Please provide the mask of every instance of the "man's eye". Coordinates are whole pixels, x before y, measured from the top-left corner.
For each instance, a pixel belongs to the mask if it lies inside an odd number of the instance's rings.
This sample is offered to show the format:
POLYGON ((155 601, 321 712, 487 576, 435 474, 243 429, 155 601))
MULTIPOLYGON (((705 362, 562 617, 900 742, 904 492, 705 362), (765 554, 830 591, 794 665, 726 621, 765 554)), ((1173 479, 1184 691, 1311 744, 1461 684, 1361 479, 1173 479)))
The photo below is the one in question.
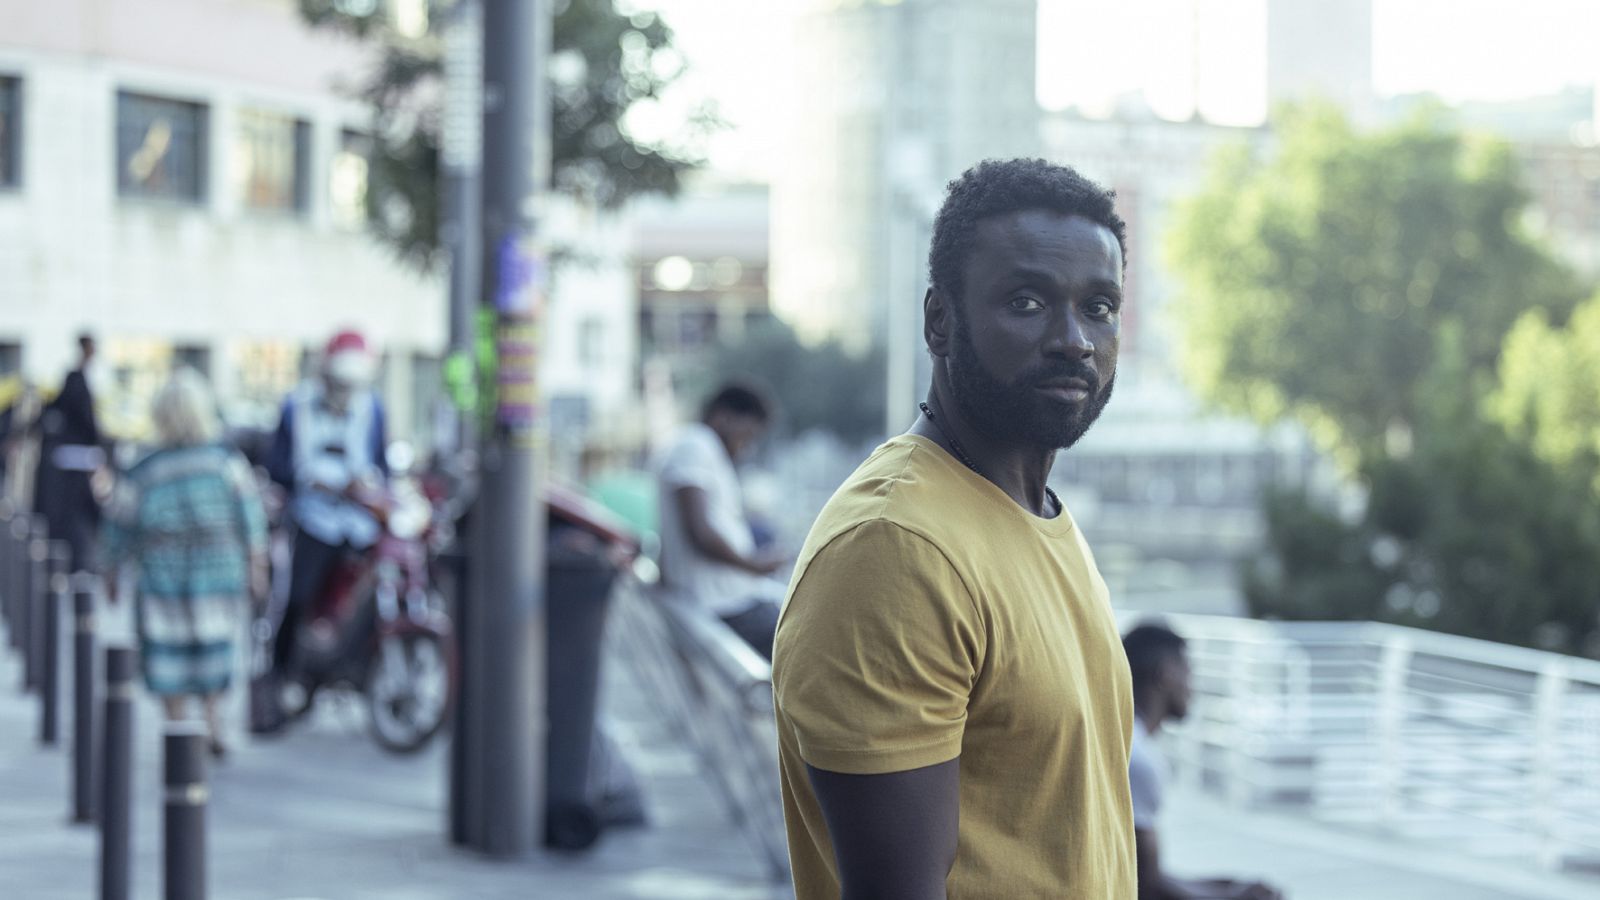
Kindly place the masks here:
POLYGON ((1116 312, 1116 307, 1108 300, 1102 298, 1091 301, 1089 308, 1091 314, 1100 317, 1108 317, 1116 312))
POLYGON ((1013 298, 1010 302, 1011 308, 1021 311, 1030 311, 1041 310, 1044 308, 1042 303, 1037 299, 1031 296, 1024 295, 1013 298))

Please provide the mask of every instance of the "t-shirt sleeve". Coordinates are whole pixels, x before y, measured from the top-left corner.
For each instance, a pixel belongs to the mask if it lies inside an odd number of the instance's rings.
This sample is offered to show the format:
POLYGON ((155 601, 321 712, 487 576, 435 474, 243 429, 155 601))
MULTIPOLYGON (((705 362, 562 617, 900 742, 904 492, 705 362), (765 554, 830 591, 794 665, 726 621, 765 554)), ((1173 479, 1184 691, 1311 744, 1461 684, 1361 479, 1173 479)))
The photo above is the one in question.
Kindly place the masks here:
MULTIPOLYGON (((1136 752, 1131 756, 1129 770, 1129 781, 1135 830, 1156 829, 1160 802, 1160 775, 1147 752, 1136 752)), ((1134 728, 1144 727, 1136 722, 1134 728)))
POLYGON ((774 657, 774 690, 779 715, 793 727, 802 760, 819 769, 849 774, 879 774, 916 769, 959 757, 970 695, 981 667, 987 640, 970 592, 943 552, 924 538, 889 522, 868 522, 840 535, 815 555, 793 587, 779 624, 774 657))
POLYGON ((716 458, 712 455, 718 448, 710 444, 714 437, 687 431, 667 451, 662 458, 659 477, 663 484, 673 489, 684 487, 697 487, 708 490, 712 485, 715 475, 716 458))

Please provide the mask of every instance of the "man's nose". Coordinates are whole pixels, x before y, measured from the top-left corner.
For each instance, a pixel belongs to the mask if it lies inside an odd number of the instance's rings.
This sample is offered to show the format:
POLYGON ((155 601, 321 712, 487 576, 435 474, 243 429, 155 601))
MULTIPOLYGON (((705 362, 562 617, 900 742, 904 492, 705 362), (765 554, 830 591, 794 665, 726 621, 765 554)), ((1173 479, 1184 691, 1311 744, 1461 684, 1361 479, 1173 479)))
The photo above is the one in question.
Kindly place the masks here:
POLYGON ((1049 342, 1046 347, 1048 353, 1064 358, 1083 360, 1092 357, 1095 347, 1082 316, 1072 309, 1062 312, 1058 319, 1050 324, 1049 342))

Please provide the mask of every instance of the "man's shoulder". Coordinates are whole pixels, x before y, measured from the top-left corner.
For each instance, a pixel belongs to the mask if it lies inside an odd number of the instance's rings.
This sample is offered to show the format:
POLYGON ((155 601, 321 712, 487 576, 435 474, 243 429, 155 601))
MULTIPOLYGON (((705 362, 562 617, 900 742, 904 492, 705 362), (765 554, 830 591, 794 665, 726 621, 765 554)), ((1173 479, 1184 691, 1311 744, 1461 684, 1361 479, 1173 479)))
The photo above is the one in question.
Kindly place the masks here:
POLYGON ((961 544, 960 517, 949 514, 946 479, 931 447, 903 436, 880 445, 833 494, 812 527, 802 559, 823 555, 835 557, 851 549, 888 542, 921 545, 950 557, 961 544), (838 540, 848 534, 853 540, 838 540))
POLYGON ((953 482, 944 462, 937 457, 939 450, 927 442, 901 435, 881 445, 844 481, 825 507, 819 520, 840 519, 856 522, 874 520, 894 524, 937 540, 948 539, 953 531, 949 502, 951 489, 959 489, 957 482, 953 482))

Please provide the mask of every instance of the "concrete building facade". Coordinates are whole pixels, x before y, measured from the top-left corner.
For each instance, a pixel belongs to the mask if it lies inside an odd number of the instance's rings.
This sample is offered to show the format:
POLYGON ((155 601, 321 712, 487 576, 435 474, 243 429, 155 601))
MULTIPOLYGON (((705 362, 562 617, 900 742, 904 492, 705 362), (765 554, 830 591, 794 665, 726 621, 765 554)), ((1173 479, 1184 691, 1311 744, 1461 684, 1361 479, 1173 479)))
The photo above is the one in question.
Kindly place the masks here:
MULTIPOLYGON (((305 27, 293 0, 62 0, 50 4, 0 4, 0 372, 19 370, 38 383, 54 386, 75 356, 74 335, 85 329, 98 335, 103 357, 92 374, 110 428, 137 431, 149 395, 173 362, 188 362, 210 373, 231 421, 270 427, 279 401, 333 330, 361 329, 383 357, 381 381, 393 433, 427 441, 439 394, 448 318, 444 272, 420 272, 373 238, 367 226, 368 107, 353 96, 371 61, 359 43, 305 27)), ((557 265, 546 319, 543 385, 558 446, 622 428, 636 396, 637 324, 625 229, 620 219, 551 199, 540 224, 557 265)), ((424 8, 419 3, 393 3, 397 27, 424 8)))
POLYGON ((1375 96, 1373 82, 1373 0, 1268 0, 1266 7, 1267 37, 1267 65, 1266 80, 1269 105, 1314 95, 1330 99, 1359 120, 1367 119, 1374 112, 1375 96))
POLYGON ((926 273, 907 263, 926 242, 929 208, 936 208, 943 185, 981 158, 1035 154, 1038 148, 1038 110, 1035 94, 1036 1, 1027 0, 805 0, 793 24, 802 71, 797 73, 790 141, 792 165, 774 174, 772 189, 773 309, 809 339, 837 338, 860 349, 902 326, 890 312, 900 307, 917 308, 926 273))
POLYGON ((365 232, 364 108, 339 92, 364 64, 358 46, 305 29, 292 2, 273 0, 147 0, 138 4, 64 0, 49 4, 8 4, 0 12, 0 74, 13 86, 10 121, 17 176, 0 189, 0 338, 29 377, 51 384, 74 358, 73 334, 85 329, 99 335, 104 358, 97 386, 114 413, 122 396, 131 404, 174 356, 207 369, 238 416, 253 418, 298 375, 303 348, 316 348, 336 327, 358 327, 384 352, 393 419, 402 432, 415 422, 414 405, 399 397, 417 358, 438 358, 445 337, 442 279, 422 276, 400 264, 365 232))

